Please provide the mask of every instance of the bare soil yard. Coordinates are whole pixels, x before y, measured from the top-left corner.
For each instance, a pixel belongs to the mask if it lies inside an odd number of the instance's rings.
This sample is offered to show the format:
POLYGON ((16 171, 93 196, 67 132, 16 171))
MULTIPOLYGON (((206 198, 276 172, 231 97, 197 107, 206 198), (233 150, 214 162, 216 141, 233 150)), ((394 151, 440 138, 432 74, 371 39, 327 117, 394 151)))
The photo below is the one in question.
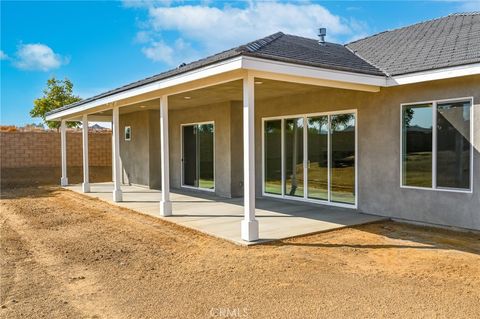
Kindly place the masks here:
POLYGON ((372 224, 251 247, 242 247, 175 226, 156 218, 143 215, 52 186, 45 186, 40 176, 35 187, 26 187, 28 183, 16 183, 25 173, 2 173, 0 279, 0 317, 5 318, 29 317, 110 318, 311 318, 370 317, 403 318, 480 318, 480 235, 462 233, 390 222, 372 224))

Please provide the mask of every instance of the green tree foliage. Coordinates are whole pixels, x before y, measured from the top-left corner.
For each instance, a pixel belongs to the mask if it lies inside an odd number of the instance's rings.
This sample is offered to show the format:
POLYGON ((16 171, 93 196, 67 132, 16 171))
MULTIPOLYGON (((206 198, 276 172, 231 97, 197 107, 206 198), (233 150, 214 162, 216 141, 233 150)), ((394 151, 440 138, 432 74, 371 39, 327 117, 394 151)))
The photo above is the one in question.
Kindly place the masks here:
MULTIPOLYGON (((51 111, 76 102, 81 100, 81 98, 73 94, 73 84, 70 80, 66 78, 63 80, 57 80, 54 76, 47 81, 47 86, 43 92, 43 96, 34 100, 34 106, 30 112, 30 117, 40 117, 49 128, 54 128, 58 129, 60 126, 60 122, 50 121, 46 121, 46 114, 51 111)), ((68 127, 76 127, 81 123, 77 122, 67 122, 68 127)))

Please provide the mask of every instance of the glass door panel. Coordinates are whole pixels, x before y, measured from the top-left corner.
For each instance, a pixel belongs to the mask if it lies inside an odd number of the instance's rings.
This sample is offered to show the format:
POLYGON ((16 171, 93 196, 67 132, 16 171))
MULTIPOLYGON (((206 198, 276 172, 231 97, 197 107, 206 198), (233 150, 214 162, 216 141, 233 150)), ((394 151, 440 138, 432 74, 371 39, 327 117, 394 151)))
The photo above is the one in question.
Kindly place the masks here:
POLYGON ((350 204, 355 204, 355 155, 355 118, 354 114, 339 114, 331 116, 331 201, 350 204))
POLYGON ((308 198, 324 200, 328 200, 328 116, 320 116, 316 117, 307 118, 307 126, 308 134, 307 138, 308 148, 307 173, 308 178, 307 181, 308 189, 307 187, 308 198))
POLYGON ((285 195, 300 197, 304 197, 304 165, 303 148, 304 142, 303 129, 304 127, 303 118, 295 118, 293 119, 288 119, 284 120, 284 145, 285 149, 284 153, 285 161, 285 165, 284 169, 285 173, 285 195))
POLYGON ((282 161, 281 140, 281 120, 273 120, 264 122, 264 192, 266 193, 280 195, 282 194, 282 178, 281 165, 282 161))
POLYGON ((207 124, 202 124, 186 125, 182 127, 183 143, 183 156, 182 160, 183 164, 183 185, 198 188, 213 190, 215 185, 214 180, 214 126, 211 122, 207 124))
POLYGON ((214 189, 214 128, 213 124, 202 124, 198 125, 197 136, 198 141, 199 157, 198 161, 199 165, 199 187, 206 189, 214 189))
POLYGON ((197 172, 197 153, 196 128, 194 125, 190 125, 186 126, 183 126, 183 180, 183 184, 187 186, 198 187, 197 172))

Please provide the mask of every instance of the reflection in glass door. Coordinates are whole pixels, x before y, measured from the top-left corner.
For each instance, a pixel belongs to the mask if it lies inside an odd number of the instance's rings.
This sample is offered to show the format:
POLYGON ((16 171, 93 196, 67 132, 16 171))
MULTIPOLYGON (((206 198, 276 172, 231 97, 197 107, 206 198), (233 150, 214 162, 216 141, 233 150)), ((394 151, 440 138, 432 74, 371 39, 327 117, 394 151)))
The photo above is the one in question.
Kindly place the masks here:
POLYGON ((356 205, 356 120, 354 111, 344 113, 333 113, 303 116, 294 118, 273 119, 264 121, 264 182, 263 186, 264 194, 314 201, 352 205, 356 205))
POLYGON ((355 129, 355 119, 354 114, 339 114, 337 115, 332 115, 330 119, 331 133, 331 184, 331 201, 350 204, 355 204, 355 129))
POLYGON ((282 120, 265 121, 264 134, 264 146, 265 150, 264 165, 265 170, 264 179, 264 191, 271 194, 282 195, 282 158, 281 147, 282 143, 281 126, 282 120))
POLYGON ((183 178, 182 185, 189 187, 200 188, 210 190, 214 190, 215 185, 214 180, 214 123, 205 123, 203 124, 182 125, 182 132, 183 144, 182 151, 183 173, 183 178))
POLYGON ((284 169, 285 173, 285 194, 289 196, 304 197, 304 174, 303 151, 304 140, 303 131, 303 118, 296 118, 294 119, 286 119, 284 122, 284 140, 285 150, 284 155, 285 161, 285 165, 284 169))
POLYGON ((311 117, 307 119, 308 125, 308 134, 307 138, 308 144, 308 151, 307 172, 308 198, 324 200, 328 200, 328 181, 329 177, 328 170, 328 116, 320 116, 316 117, 311 117))

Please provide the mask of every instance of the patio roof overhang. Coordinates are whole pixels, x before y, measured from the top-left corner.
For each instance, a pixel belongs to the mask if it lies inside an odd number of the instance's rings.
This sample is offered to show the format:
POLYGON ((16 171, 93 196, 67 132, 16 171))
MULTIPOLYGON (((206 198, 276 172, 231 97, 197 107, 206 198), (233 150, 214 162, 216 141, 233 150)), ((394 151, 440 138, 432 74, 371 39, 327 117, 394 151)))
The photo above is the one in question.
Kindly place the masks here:
POLYGON ((83 114, 90 114, 97 113, 90 120, 95 121, 109 121, 109 117, 98 114, 111 109, 115 106, 120 107, 151 100, 163 96, 167 96, 233 81, 244 78, 247 74, 259 78, 310 85, 347 89, 371 92, 378 92, 381 87, 387 86, 387 78, 383 76, 369 75, 321 68, 258 58, 245 56, 240 56, 153 82, 122 90, 112 91, 112 94, 90 99, 72 106, 67 106, 48 114, 46 119, 50 121, 69 120, 79 120, 83 114))
POLYGON ((381 88, 472 75, 480 74, 480 64, 472 64, 419 72, 390 77, 378 75, 365 74, 336 70, 247 56, 238 56, 152 82, 140 83, 136 86, 132 84, 124 89, 120 88, 53 111, 45 117, 49 121, 58 121, 62 120, 73 121, 80 120, 83 114, 89 114, 92 121, 110 121, 110 117, 100 114, 115 107, 121 107, 152 100, 160 97, 173 95, 242 79, 248 75, 258 78, 309 85, 337 88, 370 92, 378 92, 381 88))

